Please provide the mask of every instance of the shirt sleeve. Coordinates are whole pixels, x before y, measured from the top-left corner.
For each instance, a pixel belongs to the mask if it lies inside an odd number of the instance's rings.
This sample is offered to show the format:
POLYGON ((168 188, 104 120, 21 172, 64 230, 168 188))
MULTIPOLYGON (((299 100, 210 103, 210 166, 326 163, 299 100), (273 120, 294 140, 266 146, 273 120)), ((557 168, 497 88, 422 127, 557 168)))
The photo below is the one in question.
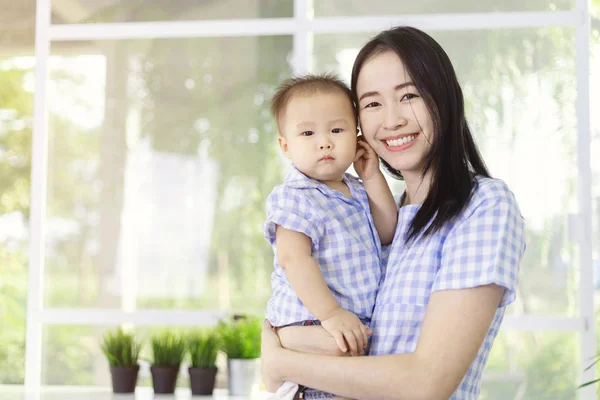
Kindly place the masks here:
POLYGON ((520 263, 525 249, 524 222, 513 194, 502 181, 495 181, 479 188, 472 199, 473 206, 466 209, 465 216, 459 219, 450 231, 442 248, 442 261, 431 291, 471 288, 489 284, 495 284, 506 288, 499 307, 505 306, 515 301, 520 263))
POLYGON ((290 230, 303 233, 311 239, 313 252, 318 250, 319 244, 324 234, 324 226, 314 207, 310 205, 310 200, 301 190, 283 186, 279 186, 267 197, 266 207, 267 217, 263 227, 263 232, 265 237, 271 245, 275 245, 275 240, 276 226, 278 225, 290 230))

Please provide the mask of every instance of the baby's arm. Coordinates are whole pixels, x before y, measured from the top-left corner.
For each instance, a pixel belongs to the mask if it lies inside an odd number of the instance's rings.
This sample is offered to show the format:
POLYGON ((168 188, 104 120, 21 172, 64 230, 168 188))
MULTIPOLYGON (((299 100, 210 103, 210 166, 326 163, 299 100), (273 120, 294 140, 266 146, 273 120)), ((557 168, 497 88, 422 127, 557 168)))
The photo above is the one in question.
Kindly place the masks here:
POLYGON ((334 311, 340 307, 327 285, 319 267, 312 255, 311 239, 302 233, 278 226, 276 232, 276 245, 278 260, 297 296, 316 318, 322 321, 328 318, 334 311))
POLYGON ((380 239, 381 243, 385 245, 391 243, 393 240, 397 223, 398 211, 393 195, 379 167, 379 160, 377 155, 371 147, 363 140, 358 140, 359 145, 354 162, 355 169, 362 181, 366 191, 373 220, 380 239))
POLYGON ((340 306, 327 285, 319 267, 312 255, 312 243, 310 238, 302 233, 277 226, 276 233, 276 246, 278 261, 285 272, 287 278, 298 297, 302 302, 321 323, 323 327, 333 338, 342 351, 347 351, 349 346, 352 355, 361 355, 367 343, 368 330, 355 315, 340 306))
POLYGON ((287 349, 302 352, 320 354, 334 356, 349 356, 349 352, 342 352, 338 346, 334 338, 321 326, 290 326, 285 328, 277 329, 276 331, 280 339, 282 346, 287 349))
POLYGON ((398 209, 391 191, 383 174, 380 172, 370 179, 362 182, 366 191, 373 220, 381 242, 384 245, 391 243, 394 237, 397 224, 398 214, 398 209))

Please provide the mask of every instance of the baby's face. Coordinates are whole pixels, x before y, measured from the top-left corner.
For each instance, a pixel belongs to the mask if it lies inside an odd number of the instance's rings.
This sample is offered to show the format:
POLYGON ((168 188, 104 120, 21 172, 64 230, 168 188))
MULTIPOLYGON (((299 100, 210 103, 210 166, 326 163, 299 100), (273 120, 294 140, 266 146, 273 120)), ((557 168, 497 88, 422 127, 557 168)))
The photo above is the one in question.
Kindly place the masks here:
POLYGON ((283 133, 279 138, 279 143, 284 153, 302 173, 312 178, 323 182, 338 181, 342 179, 345 172, 353 162, 357 148, 357 129, 355 117, 351 102, 344 94, 333 92, 310 95, 296 95, 290 100, 280 118, 280 125, 283 133))

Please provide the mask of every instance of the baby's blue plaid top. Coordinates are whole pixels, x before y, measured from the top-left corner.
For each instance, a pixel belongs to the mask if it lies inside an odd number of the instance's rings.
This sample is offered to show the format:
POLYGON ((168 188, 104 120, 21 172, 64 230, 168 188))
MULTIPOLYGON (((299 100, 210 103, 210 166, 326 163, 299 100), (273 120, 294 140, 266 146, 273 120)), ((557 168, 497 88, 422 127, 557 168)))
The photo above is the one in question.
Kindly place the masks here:
POLYGON ((267 305, 266 316, 273 326, 281 326, 300 321, 316 319, 297 297, 277 259, 275 236, 275 229, 278 225, 290 230, 304 233, 311 239, 313 256, 316 260, 331 291, 341 307, 351 311, 363 320, 370 320, 382 271, 380 242, 374 226, 365 190, 359 180, 346 173, 343 180, 347 185, 353 198, 348 197, 323 183, 309 178, 292 166, 283 184, 276 186, 268 197, 266 207, 267 218, 263 228, 265 237, 272 246, 275 254, 274 261, 274 271, 271 276, 273 293, 267 305))

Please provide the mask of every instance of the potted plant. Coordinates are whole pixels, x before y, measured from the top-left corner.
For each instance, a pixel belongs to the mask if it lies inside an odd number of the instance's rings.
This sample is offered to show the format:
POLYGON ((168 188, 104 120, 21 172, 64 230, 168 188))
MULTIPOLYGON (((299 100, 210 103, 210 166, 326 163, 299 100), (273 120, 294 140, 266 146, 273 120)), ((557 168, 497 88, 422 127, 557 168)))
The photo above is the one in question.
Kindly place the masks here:
POLYGON ((102 350, 109 362, 112 381, 113 393, 133 393, 135 390, 139 369, 140 367, 138 363, 139 354, 142 346, 141 342, 137 341, 133 333, 126 333, 120 328, 107 332, 103 336, 101 346, 102 350))
POLYGON ((222 349, 227 355, 229 394, 233 396, 249 396, 252 392, 253 385, 259 382, 259 374, 260 368, 259 364, 261 343, 261 322, 258 318, 252 317, 238 318, 227 323, 223 322, 219 322, 219 331, 223 344, 222 349))
POLYGON ((164 332, 154 335, 151 340, 153 355, 153 360, 151 370, 154 392, 160 394, 170 394, 174 393, 180 366, 186 353, 186 348, 185 341, 181 336, 165 330, 164 332))
POLYGON ((211 395, 213 392, 217 370, 216 363, 217 354, 221 346, 221 340, 217 331, 213 329, 211 330, 201 331, 191 334, 188 340, 188 348, 192 365, 188 368, 192 395, 211 395))

